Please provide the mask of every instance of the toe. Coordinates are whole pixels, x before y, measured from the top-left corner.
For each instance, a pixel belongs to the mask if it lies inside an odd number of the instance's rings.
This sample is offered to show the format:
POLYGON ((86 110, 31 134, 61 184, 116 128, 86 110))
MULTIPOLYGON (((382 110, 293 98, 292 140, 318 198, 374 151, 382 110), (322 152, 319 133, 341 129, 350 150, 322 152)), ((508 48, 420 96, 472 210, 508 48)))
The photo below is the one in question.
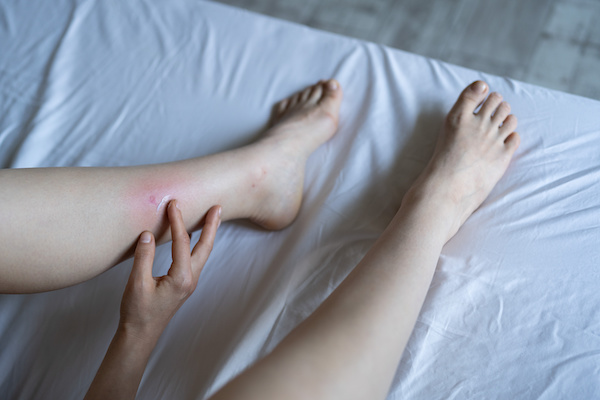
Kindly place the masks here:
POLYGON ((333 79, 324 82, 321 86, 322 88, 322 94, 319 102, 334 100, 340 101, 342 96, 342 91, 341 86, 337 80, 333 79))
POLYGON ((475 81, 464 89, 450 112, 450 114, 454 115, 466 113, 473 113, 485 98, 485 96, 488 90, 488 85, 482 81, 475 81))
POLYGON ((285 111, 287 107, 289 102, 288 99, 284 99, 277 104, 276 110, 277 114, 283 114, 285 111))
POLYGON ((324 83, 326 88, 327 92, 333 93, 337 93, 337 91, 340 87, 340 85, 338 81, 334 79, 331 79, 324 83))
POLYGON ((511 109, 510 104, 504 101, 498 106, 492 118, 493 122, 499 126, 503 123, 510 113, 511 109))
POLYGON ((499 130, 500 136, 505 139, 511 134, 513 133, 516 128, 518 124, 517 118, 513 115, 512 114, 507 116, 499 130))
POLYGON ((289 104, 288 109, 291 109, 295 107, 298 103, 300 96, 301 93, 297 93, 290 98, 289 99, 289 104))
POLYGON ((321 98, 323 93, 323 90, 322 81, 319 81, 319 83, 313 86, 308 102, 312 105, 316 105, 321 98))
POLYGON ((337 119, 341 102, 343 96, 343 92, 341 86, 337 80, 332 79, 328 81, 323 84, 323 92, 319 104, 323 106, 325 111, 337 119))
POLYGON ((303 91, 301 92, 299 102, 302 103, 306 103, 309 98, 310 95, 312 90, 312 87, 308 87, 303 91))
POLYGON ((518 133, 517 132, 513 132, 505 139, 504 143, 507 150, 510 154, 512 157, 512 155, 520 145, 520 137, 518 133))
POLYGON ((485 118, 491 118, 492 114, 495 112, 498 107, 502 102, 502 97, 499 93, 493 92, 488 97, 483 104, 481 108, 477 114, 485 118))

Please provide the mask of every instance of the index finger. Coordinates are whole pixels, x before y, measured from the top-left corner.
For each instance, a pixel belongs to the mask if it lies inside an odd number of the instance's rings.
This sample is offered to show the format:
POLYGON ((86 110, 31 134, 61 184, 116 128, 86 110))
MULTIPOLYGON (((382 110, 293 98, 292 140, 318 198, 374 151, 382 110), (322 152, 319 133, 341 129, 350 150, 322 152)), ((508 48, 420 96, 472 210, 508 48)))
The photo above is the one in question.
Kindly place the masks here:
POLYGON ((192 270, 195 278, 199 276, 212 250, 216 232, 220 224, 221 218, 221 206, 213 206, 208 212, 206 216, 206 220, 199 240, 193 250, 191 256, 192 270))
POLYGON ((185 279, 190 276, 191 272, 190 238, 186 230, 181 212, 177 206, 176 200, 172 200, 167 207, 167 212, 171 229, 171 233, 173 241, 172 246, 172 251, 173 263, 168 273, 170 275, 176 278, 185 279))

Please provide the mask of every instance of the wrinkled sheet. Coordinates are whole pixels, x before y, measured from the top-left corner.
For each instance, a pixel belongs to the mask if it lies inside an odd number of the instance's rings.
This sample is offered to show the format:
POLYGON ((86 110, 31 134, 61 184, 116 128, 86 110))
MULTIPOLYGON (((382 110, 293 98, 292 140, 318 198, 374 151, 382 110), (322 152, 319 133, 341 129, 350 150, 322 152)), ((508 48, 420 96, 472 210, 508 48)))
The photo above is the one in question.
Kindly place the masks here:
MULTIPOLYGON (((242 221, 223 224, 197 289, 166 329, 150 359, 138 393, 140 399, 204 399, 274 347, 292 328, 309 315, 354 267, 389 222, 407 189, 429 159, 443 118, 464 86, 477 79, 484 79, 512 105, 523 141, 505 175, 488 198, 443 250, 430 291, 391 388, 388 399, 543 399, 600 397, 600 102, 590 100, 466 69, 378 45, 323 32, 217 4, 192 0, 150 1, 40 1, 0 2, 0 165, 5 168, 56 166, 120 166, 172 161, 214 153, 252 142, 263 131, 273 104, 321 78, 336 77, 345 89, 339 133, 310 157, 306 171, 305 200, 296 223, 281 232, 266 232, 242 221)), ((116 327, 121 296, 132 264, 130 260, 83 284, 49 293, 0 296, 0 397, 8 399, 79 399, 87 391, 116 327)), ((159 248, 153 272, 164 275, 171 261, 168 244, 159 248)))

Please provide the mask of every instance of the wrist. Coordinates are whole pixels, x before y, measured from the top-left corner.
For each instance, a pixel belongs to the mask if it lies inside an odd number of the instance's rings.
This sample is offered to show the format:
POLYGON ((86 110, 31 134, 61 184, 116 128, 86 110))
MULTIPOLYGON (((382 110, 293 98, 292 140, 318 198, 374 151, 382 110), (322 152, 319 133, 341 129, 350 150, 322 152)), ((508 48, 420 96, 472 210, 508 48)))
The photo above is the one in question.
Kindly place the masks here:
POLYGON ((115 338, 118 338, 122 340, 133 344, 137 347, 147 347, 154 348, 163 331, 160 327, 156 327, 145 325, 141 325, 120 321, 115 334, 115 338))
POLYGON ((126 324, 119 323, 119 325, 102 363, 87 394, 85 399, 134 399, 148 360, 155 346, 157 339, 147 332, 141 332, 126 324))

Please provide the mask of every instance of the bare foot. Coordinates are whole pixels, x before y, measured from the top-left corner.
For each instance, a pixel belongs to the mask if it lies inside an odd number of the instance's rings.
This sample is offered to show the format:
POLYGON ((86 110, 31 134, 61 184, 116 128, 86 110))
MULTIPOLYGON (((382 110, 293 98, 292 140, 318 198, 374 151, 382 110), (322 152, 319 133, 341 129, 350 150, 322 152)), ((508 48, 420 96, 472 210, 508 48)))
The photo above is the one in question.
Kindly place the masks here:
POLYGON ((250 220, 267 229, 283 229, 295 219, 301 205, 306 161, 310 154, 335 134, 338 125, 339 111, 343 95, 342 89, 336 80, 320 81, 320 82, 280 102, 275 105, 271 125, 263 139, 255 144, 259 158, 260 169, 257 178, 252 184, 259 195, 259 205, 250 220))
POLYGON ((321 81, 292 96, 281 101, 274 106, 270 125, 271 129, 266 133, 266 137, 292 137, 296 144, 306 149, 309 154, 334 135, 337 129, 339 117, 339 110, 343 94, 339 83, 335 80, 321 81))
POLYGON ((510 113, 510 105, 497 93, 491 93, 486 100, 488 85, 481 81, 476 81, 467 87, 461 94, 446 118, 432 158, 426 168, 404 198, 408 201, 427 198, 439 204, 448 203, 453 207, 453 220, 449 226, 448 240, 455 234, 465 221, 482 203, 505 172, 512 157, 520 142, 519 136, 514 130, 517 125, 517 118, 510 113), (474 113, 481 103, 481 109, 474 113))

